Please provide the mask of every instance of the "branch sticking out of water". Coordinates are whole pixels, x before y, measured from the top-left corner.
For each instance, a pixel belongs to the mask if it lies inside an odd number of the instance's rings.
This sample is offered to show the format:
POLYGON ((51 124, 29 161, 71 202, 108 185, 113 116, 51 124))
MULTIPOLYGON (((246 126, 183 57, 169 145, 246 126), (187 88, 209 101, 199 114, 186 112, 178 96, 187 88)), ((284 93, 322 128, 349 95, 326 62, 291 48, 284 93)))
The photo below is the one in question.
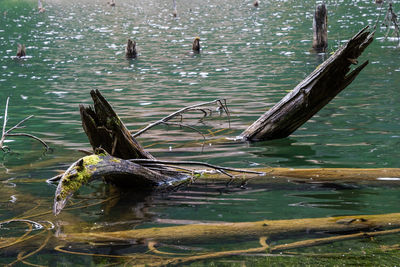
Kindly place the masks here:
MULTIPOLYGON (((167 124, 168 121, 178 116, 181 116, 186 112, 193 110, 199 110, 203 112, 204 116, 203 118, 207 116, 208 115, 207 110, 209 109, 199 109, 199 106, 200 107, 213 104, 217 104, 219 108, 217 108, 220 112, 224 112, 227 116, 228 118, 229 128, 230 126, 230 113, 226 103, 226 99, 217 99, 215 100, 201 103, 182 108, 159 120, 150 124, 141 130, 132 135, 135 138, 139 136, 150 129, 160 124, 167 124)), ((211 116, 213 112, 210 112, 209 116, 211 116)), ((187 126, 180 124, 182 126, 187 127, 187 126)))
POLYGON ((2 133, 0 141, 0 149, 4 151, 4 152, 12 150, 9 147, 4 145, 5 140, 7 136, 24 136, 29 137, 38 141, 44 145, 47 151, 48 149, 49 151, 49 146, 41 139, 31 134, 25 133, 10 133, 13 131, 17 129, 21 129, 26 127, 25 126, 21 126, 24 122, 32 118, 34 116, 32 115, 31 115, 22 120, 12 127, 10 129, 6 130, 6 126, 8 118, 8 110, 9 98, 8 96, 6 103, 6 105, 4 113, 3 124, 2 133))

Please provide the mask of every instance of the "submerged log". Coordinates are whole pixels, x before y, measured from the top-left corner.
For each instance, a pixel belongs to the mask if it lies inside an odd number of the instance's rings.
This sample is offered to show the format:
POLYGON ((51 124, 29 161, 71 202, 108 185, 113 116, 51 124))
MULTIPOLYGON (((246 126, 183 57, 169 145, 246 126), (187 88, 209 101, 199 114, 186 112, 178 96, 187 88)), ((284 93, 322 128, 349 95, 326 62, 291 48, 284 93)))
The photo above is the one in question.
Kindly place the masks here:
MULTIPOLYGON (((309 169, 283 168, 278 167, 274 168, 264 168, 250 169, 253 171, 263 172, 267 175, 261 176, 255 176, 254 174, 246 173, 240 174, 240 179, 256 179, 256 183, 267 183, 271 181, 271 178, 283 179, 287 179, 289 178, 297 180, 304 180, 307 182, 317 182, 321 183, 328 182, 339 182, 337 183, 346 182, 371 182, 376 181, 388 183, 400 183, 400 168, 354 168, 321 168, 309 169)), ((219 173, 215 173, 213 174, 206 170, 203 175, 199 177, 199 179, 218 180, 226 180, 226 176, 219 173)))
POLYGON ((240 134, 239 139, 252 141, 277 139, 287 137, 307 121, 353 81, 360 72, 368 63, 368 60, 349 73, 350 69, 350 65, 356 63, 358 58, 364 50, 373 40, 373 33, 368 32, 366 27, 349 40, 347 44, 337 50, 334 54, 318 67, 279 102, 269 110, 244 131, 240 134))
POLYGON ((94 107, 85 107, 80 104, 80 111, 83 128, 94 150, 98 148, 102 148, 110 155, 123 159, 136 159, 140 158, 145 159, 155 159, 152 155, 144 150, 140 144, 131 135, 129 131, 115 112, 111 106, 98 90, 92 90, 90 93, 94 103, 94 107))
POLYGON ((400 213, 390 213, 392 214, 372 215, 364 215, 318 218, 314 218, 283 220, 266 220, 254 222, 228 223, 216 223, 196 224, 156 228, 137 229, 133 230, 109 232, 98 232, 68 233, 58 236, 68 242, 91 243, 100 243, 117 241, 118 242, 146 241, 153 240, 160 242, 177 242, 181 243, 190 242, 206 242, 218 240, 247 240, 265 236, 271 237, 297 233, 344 232, 366 230, 373 230, 379 228, 391 228, 400 227, 400 213))
POLYGON ((328 35, 327 30, 327 10, 325 4, 326 3, 323 3, 318 5, 316 9, 314 14, 313 25, 313 42, 312 46, 315 51, 318 52, 325 52, 328 45, 327 36, 328 35))

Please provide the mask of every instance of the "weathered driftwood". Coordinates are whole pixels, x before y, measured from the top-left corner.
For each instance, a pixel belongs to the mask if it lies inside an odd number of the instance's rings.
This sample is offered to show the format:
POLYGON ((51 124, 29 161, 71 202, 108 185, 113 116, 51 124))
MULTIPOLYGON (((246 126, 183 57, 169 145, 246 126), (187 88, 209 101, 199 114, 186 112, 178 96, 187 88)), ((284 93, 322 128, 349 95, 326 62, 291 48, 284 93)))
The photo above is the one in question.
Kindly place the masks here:
POLYGON ((327 29, 327 10, 325 4, 326 3, 322 3, 317 6, 314 14, 313 25, 313 41, 312 45, 313 49, 317 52, 325 52, 328 45, 327 36, 328 36, 327 29))
POLYGON ((168 227, 139 229, 123 231, 103 232, 66 233, 58 237, 70 242, 80 242, 87 243, 99 242, 99 243, 116 241, 121 242, 143 241, 154 240, 160 242, 174 242, 172 243, 198 242, 214 240, 244 240, 254 239, 263 236, 268 236, 270 237, 298 233, 344 232, 366 230, 371 230, 379 228, 391 228, 400 227, 400 213, 390 213, 392 214, 372 215, 364 215, 318 218, 295 219, 289 220, 268 220, 253 222, 229 223, 217 223, 195 224, 180 226, 174 226, 168 227))
POLYGON ((318 67, 279 102, 269 110, 243 132, 240 134, 239 139, 255 141, 258 140, 267 140, 287 137, 297 129, 327 104, 339 93, 352 82, 359 73, 368 64, 368 60, 362 64, 350 73, 350 65, 356 63, 358 58, 366 47, 373 41, 373 33, 371 33, 365 28, 352 38, 343 47, 339 49, 328 59, 318 67))
POLYGON ((140 144, 132 137, 129 131, 120 119, 111 106, 101 94, 98 90, 90 92, 94 103, 94 108, 80 105, 80 111, 83 128, 94 150, 98 148, 102 148, 109 154, 116 157, 124 159, 135 159, 140 158, 155 159, 152 155, 144 150, 140 144))

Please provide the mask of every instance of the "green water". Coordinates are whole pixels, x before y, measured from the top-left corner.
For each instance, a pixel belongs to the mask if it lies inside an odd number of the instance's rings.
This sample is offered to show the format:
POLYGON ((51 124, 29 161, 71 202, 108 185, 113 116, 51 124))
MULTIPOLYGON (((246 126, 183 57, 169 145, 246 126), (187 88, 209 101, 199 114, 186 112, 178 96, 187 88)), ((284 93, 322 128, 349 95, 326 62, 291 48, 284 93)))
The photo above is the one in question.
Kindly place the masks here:
MULTIPOLYGON (((129 129, 136 130, 184 106, 225 97, 231 110, 230 129, 226 118, 216 115, 202 124, 194 114, 186 122, 206 133, 223 129, 217 136, 235 137, 267 109, 279 100, 328 56, 310 53, 312 18, 315 3, 311 1, 262 1, 258 9, 253 8, 252 1, 225 0, 191 1, 177 0, 178 18, 172 18, 172 1, 155 1, 119 0, 115 8, 108 7, 105 1, 74 0, 70 1, 49 0, 44 3, 46 11, 38 14, 35 1, 0 0, 0 108, 2 116, 6 98, 10 96, 9 127, 31 114, 36 116, 27 122, 25 131, 42 138, 53 148, 45 154, 39 142, 26 138, 8 138, 12 153, 5 154, 0 151, 0 220, 51 210, 55 187, 42 181, 57 174, 83 155, 78 149, 90 149, 80 123, 79 104, 91 104, 90 89, 99 89, 113 106, 129 129), (128 38, 136 39, 139 55, 138 60, 125 60, 124 47, 128 38), (18 60, 14 58, 18 42, 26 45, 28 58, 18 60), (201 38, 201 55, 190 54, 192 40, 197 36, 201 38)), ((233 167, 284 167, 307 168, 334 167, 365 168, 398 167, 400 132, 399 50, 395 38, 384 39, 384 29, 378 29, 375 40, 362 55, 360 61, 368 59, 370 63, 354 82, 321 111, 292 135, 286 139, 246 144, 201 146, 202 135, 187 129, 159 126, 138 139, 155 157, 173 160, 195 160, 233 167)), ((249 184, 247 190, 238 189, 236 184, 226 189, 224 183, 196 184, 182 191, 166 195, 144 197, 122 194, 119 200, 63 213, 59 216, 45 215, 45 219, 57 225, 57 233, 65 225, 77 225, 75 230, 100 229, 106 231, 168 225, 175 220, 240 222, 268 219, 289 219, 354 214, 373 214, 400 212, 398 186, 394 184, 307 185, 283 181, 263 185, 249 184)), ((380 9, 371 1, 327 1, 329 16, 329 52, 335 51, 338 46, 365 26, 374 24, 380 9)), ((68 265, 89 265, 114 263, 112 259, 62 253, 52 249, 57 241, 53 242, 28 259, 29 263, 59 266, 68 265)), ((311 265, 318 262, 303 255, 295 258, 241 257, 194 264, 225 265, 247 263, 251 265, 311 265)), ((381 260, 386 266, 399 261, 399 254, 392 252, 366 258, 359 254, 340 259, 321 260, 320 264, 363 264, 381 260)), ((95 184, 82 189, 72 203, 91 204, 110 196, 109 188, 100 184, 95 184)), ((360 252, 363 245, 373 253, 382 244, 399 242, 382 238, 372 243, 364 241, 327 246, 321 250, 341 252, 351 248, 360 252)), ((37 249, 38 244, 26 247, 2 249, 0 263, 9 263, 16 259, 19 248, 28 253, 37 249)), ((27 226, 21 222, 0 227, 0 237, 22 235, 27 226)), ((119 255, 141 249, 133 246, 111 246, 100 253, 119 255)), ((85 246, 75 250, 88 253, 98 253, 100 248, 85 246)), ((217 249, 233 246, 219 243, 214 245, 217 249)), ((394 11, 400 10, 400 6, 395 2, 394 11)))

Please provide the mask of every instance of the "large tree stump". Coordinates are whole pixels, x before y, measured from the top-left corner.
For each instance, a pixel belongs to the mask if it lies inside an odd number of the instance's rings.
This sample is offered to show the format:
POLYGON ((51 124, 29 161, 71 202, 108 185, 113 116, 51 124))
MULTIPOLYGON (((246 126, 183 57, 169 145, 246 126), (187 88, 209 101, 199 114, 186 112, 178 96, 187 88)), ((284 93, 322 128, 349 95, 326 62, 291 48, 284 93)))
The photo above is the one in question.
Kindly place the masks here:
POLYGON ((239 136, 240 139, 253 141, 262 140, 269 140, 287 137, 302 125, 327 104, 339 93, 351 83, 360 72, 368 63, 368 60, 362 64, 356 69, 349 73, 351 64, 357 64, 357 59, 368 45, 373 41, 373 33, 368 32, 366 27, 349 40, 347 44, 337 50, 334 54, 318 67, 279 102, 263 115, 243 132, 239 136))
POLYGON ((315 12, 313 22, 313 42, 312 46, 315 51, 318 52, 325 52, 328 45, 327 36, 327 10, 325 4, 326 3, 322 3, 317 6, 315 12))

